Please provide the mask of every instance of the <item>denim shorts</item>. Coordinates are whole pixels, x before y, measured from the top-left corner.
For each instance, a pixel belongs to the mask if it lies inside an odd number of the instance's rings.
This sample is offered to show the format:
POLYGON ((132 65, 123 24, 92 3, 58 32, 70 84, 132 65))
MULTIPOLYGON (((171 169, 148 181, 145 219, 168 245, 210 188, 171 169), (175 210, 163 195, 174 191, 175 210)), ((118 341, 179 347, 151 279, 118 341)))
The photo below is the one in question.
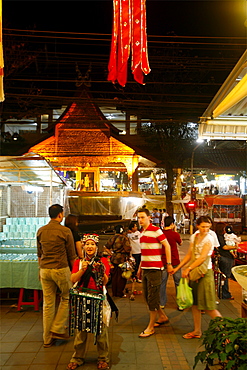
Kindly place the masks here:
POLYGON ((142 281, 143 287, 143 291, 145 299, 148 305, 150 311, 155 311, 159 309, 160 307, 160 290, 162 273, 160 269, 143 269, 142 281))

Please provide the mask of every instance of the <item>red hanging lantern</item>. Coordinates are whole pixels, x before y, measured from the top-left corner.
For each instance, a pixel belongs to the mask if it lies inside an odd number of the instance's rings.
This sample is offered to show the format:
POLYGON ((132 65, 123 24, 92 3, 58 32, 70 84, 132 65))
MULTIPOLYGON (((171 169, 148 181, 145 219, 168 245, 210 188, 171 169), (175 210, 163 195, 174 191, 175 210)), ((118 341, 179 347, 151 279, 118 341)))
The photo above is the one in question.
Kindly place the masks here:
POLYGON ((108 79, 114 83, 118 82, 121 86, 125 86, 127 79, 127 74, 128 60, 131 52, 132 56, 131 65, 131 69, 135 79, 138 83, 143 84, 144 74, 147 75, 151 71, 148 60, 146 25, 146 0, 113 0, 113 25, 110 57, 108 67, 109 72, 108 79))

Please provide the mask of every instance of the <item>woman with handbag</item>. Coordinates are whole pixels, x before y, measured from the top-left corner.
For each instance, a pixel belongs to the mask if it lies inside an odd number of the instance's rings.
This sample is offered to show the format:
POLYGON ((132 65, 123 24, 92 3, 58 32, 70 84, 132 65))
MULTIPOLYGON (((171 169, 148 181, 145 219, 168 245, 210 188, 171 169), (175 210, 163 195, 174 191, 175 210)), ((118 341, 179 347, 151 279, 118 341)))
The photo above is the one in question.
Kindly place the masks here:
POLYGON ((182 278, 189 278, 189 284, 192 289, 193 297, 193 303, 192 310, 194 325, 194 330, 184 335, 183 338, 186 339, 200 338, 202 334, 201 325, 201 311, 205 311, 213 320, 217 316, 221 317, 220 313, 216 308, 216 299, 215 292, 214 273, 213 275, 211 256, 214 249, 214 245, 212 237, 209 235, 209 231, 211 224, 209 221, 207 216, 202 216, 197 219, 196 223, 199 233, 196 233, 191 236, 190 245, 189 249, 186 255, 179 265, 172 271, 174 273, 183 266, 188 265, 182 272, 182 278))
POLYGON ((66 370, 73 370, 84 364, 88 333, 90 332, 95 334, 95 342, 98 352, 98 358, 97 369, 109 369, 109 351, 108 332, 107 325, 104 321, 104 307, 101 315, 100 311, 102 307, 99 302, 104 293, 104 288, 108 281, 108 277, 110 272, 110 267, 106 257, 99 257, 97 253, 99 237, 97 234, 84 234, 83 239, 84 246, 83 249, 84 258, 76 261, 72 269, 71 280, 74 285, 74 290, 78 290, 78 293, 75 292, 71 305, 70 311, 70 327, 76 328, 74 343, 74 352, 66 370))

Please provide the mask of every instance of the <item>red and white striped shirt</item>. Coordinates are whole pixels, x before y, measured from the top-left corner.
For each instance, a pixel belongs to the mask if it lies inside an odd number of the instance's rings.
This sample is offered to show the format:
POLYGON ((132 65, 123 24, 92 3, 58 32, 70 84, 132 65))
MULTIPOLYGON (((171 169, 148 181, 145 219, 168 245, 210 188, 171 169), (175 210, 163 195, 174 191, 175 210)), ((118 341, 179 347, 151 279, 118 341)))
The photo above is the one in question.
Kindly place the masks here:
POLYGON ((157 227, 150 224, 146 230, 142 231, 140 240, 141 246, 141 269, 163 269, 164 267, 162 260, 162 246, 161 242, 165 240, 166 238, 164 234, 161 229, 157 227))

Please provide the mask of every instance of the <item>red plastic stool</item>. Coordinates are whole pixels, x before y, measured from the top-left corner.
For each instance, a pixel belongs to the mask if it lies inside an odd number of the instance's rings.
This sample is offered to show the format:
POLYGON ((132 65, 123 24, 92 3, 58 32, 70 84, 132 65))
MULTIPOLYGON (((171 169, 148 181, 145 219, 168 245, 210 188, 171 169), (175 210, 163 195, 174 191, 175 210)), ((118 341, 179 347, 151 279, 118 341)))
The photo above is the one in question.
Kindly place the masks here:
POLYGON ((34 289, 33 292, 33 300, 31 301, 23 301, 24 292, 25 288, 20 288, 17 311, 21 311, 21 309, 23 305, 30 305, 34 306, 34 310, 37 311, 39 311, 39 304, 41 300, 41 298, 39 298, 39 290, 34 289))

